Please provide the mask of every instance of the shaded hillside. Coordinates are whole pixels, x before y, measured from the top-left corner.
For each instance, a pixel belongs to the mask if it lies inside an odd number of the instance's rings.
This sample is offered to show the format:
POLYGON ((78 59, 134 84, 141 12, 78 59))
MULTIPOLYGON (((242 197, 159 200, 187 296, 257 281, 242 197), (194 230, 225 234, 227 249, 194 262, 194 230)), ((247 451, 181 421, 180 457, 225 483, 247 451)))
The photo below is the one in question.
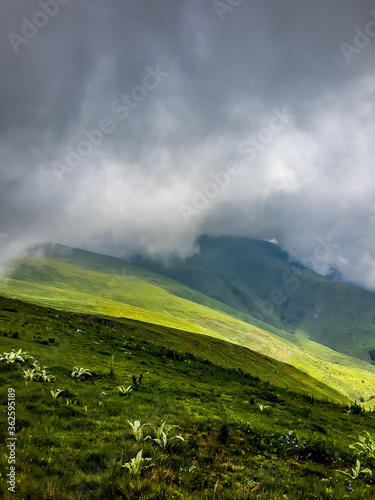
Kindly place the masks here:
POLYGON ((222 309, 228 307, 178 282, 113 258, 65 247, 55 247, 52 252, 47 252, 48 257, 23 259, 17 262, 7 281, 0 282, 0 289, 2 294, 62 310, 85 313, 103 314, 118 318, 128 318, 202 334, 231 342, 289 364, 304 371, 316 379, 331 387, 353 400, 362 401, 369 405, 374 394, 375 367, 362 361, 339 353, 304 338, 272 328, 265 330, 250 323, 251 318, 247 315, 248 323, 222 309), (201 302, 211 303, 210 307, 201 302))
POLYGON ((371 363, 370 351, 375 350, 375 293, 321 276, 288 261, 288 256, 277 245, 268 242, 243 238, 221 237, 203 237, 199 239, 200 252, 184 261, 174 259, 167 265, 138 258, 133 261, 139 266, 170 277, 238 310, 261 320, 282 330, 299 333, 340 352, 356 356, 371 363))

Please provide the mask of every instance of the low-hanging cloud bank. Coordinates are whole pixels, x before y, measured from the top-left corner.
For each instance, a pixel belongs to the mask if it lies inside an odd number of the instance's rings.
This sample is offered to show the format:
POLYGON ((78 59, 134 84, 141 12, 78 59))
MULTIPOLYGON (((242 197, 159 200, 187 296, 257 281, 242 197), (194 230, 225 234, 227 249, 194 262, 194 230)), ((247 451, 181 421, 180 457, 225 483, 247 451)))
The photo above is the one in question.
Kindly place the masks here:
MULTIPOLYGON (((373 18, 371 1, 302 2, 295 0, 262 2, 240 2, 218 15, 212 2, 162 1, 154 5, 137 1, 105 3, 95 0, 61 3, 57 13, 31 37, 15 51, 10 42, 0 45, 0 59, 7 69, 0 83, 2 110, 0 118, 0 234, 0 261, 6 262, 34 242, 52 241, 126 257, 136 251, 156 257, 186 256, 197 250, 194 240, 203 233, 276 239, 289 254, 324 275, 335 267, 348 280, 375 289, 375 198, 372 144, 375 130, 375 76, 372 37, 358 49, 355 38, 373 18), (331 242, 330 250, 322 259, 313 258, 320 241, 331 242), (350 57, 343 53, 343 42, 357 48, 350 57)), ((38 2, 16 1, 1 6, 0 28, 4 40, 10 32, 23 37, 24 17, 32 22, 41 7, 38 2)))

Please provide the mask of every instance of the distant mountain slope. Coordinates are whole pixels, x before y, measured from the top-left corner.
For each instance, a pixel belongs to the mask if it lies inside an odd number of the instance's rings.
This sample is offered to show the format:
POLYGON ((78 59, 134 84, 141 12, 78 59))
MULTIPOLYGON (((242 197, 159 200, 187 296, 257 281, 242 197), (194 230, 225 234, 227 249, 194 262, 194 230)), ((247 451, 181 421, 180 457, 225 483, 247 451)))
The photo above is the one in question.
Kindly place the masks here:
POLYGON ((279 246, 268 242, 244 238, 216 237, 200 237, 200 252, 184 261, 174 259, 167 265, 139 258, 133 260, 139 266, 170 277, 195 289, 246 314, 253 316, 279 329, 298 333, 314 341, 346 354, 353 355, 371 363, 371 351, 375 361, 375 293, 341 282, 334 281, 289 262, 287 254, 281 250, 279 246))
MULTIPOLYGON (((72 350, 71 343, 75 343, 75 349, 86 353, 95 347, 88 335, 105 327, 117 333, 116 340, 119 344, 116 356, 128 357, 122 352, 127 350, 123 347, 124 333, 129 338, 136 337, 137 342, 144 342, 179 353, 188 353, 227 369, 241 370, 248 374, 272 385, 300 393, 307 393, 319 398, 326 398, 343 403, 349 403, 349 400, 335 390, 311 377, 304 372, 289 365, 242 347, 216 338, 154 324, 125 319, 116 319, 76 313, 59 313, 55 310, 43 307, 36 307, 18 300, 4 298, 0 296, 0 344, 20 344, 16 340, 4 338, 4 333, 17 332, 17 338, 21 339, 24 346, 27 339, 29 349, 35 348, 36 338, 40 347, 44 340, 53 335, 57 338, 65 357, 68 350, 72 350)), ((110 348, 106 344, 102 349, 106 350, 110 348)))
POLYGON ((20 260, 10 274, 7 282, 0 283, 0 294, 68 311, 101 314, 119 318, 129 318, 203 334, 238 344, 296 367, 353 399, 369 401, 374 394, 375 367, 331 350, 318 344, 292 334, 276 330, 272 333, 243 321, 221 310, 221 304, 175 281, 113 258, 64 247, 56 247, 49 249, 47 258, 33 258, 20 260), (213 306, 201 305, 205 301, 213 306), (189 301, 181 296, 188 296, 189 301))

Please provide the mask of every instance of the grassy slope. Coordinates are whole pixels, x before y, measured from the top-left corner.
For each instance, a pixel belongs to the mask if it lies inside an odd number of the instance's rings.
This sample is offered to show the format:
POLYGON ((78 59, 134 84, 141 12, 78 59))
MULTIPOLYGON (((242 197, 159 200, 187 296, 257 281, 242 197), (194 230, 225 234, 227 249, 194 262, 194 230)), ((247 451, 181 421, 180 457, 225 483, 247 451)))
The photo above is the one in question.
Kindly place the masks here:
POLYGON ((246 314, 254 315, 267 323, 280 329, 295 332, 343 353, 355 356, 370 362, 369 350, 375 349, 375 293, 341 282, 336 282, 305 269, 301 269, 290 264, 287 255, 277 246, 268 242, 243 238, 220 237, 216 238, 202 237, 200 241, 201 252, 184 261, 174 260, 167 265, 143 260, 135 261, 142 267, 175 279, 246 314))
POLYGON ((294 335, 280 332, 283 338, 239 320, 226 314, 181 298, 181 295, 190 295, 193 300, 196 292, 173 281, 114 259, 80 251, 75 251, 59 258, 35 259, 21 261, 12 274, 12 278, 1 289, 2 293, 62 309, 80 312, 96 312, 116 317, 126 317, 206 334, 230 341, 270 356, 302 369, 318 380, 334 388, 354 400, 363 397, 367 402, 374 393, 375 368, 367 364, 337 353, 303 338, 298 338, 294 335))
MULTIPOLYGON (((0 364, 0 397, 6 402, 8 386, 16 390, 17 446, 16 450, 17 494, 6 494, 5 473, 0 478, 0 496, 5 499, 51 499, 55 500, 100 499, 194 499, 237 500, 254 497, 251 491, 255 486, 259 499, 368 498, 375 494, 375 486, 364 476, 355 481, 354 492, 349 489, 350 479, 336 470, 348 471, 356 460, 348 447, 366 430, 374 431, 373 413, 347 414, 342 406, 318 402, 284 389, 280 386, 306 383, 316 390, 317 384, 297 370, 242 348, 205 336, 129 320, 113 321, 54 310, 0 297, 0 352, 22 348, 36 357, 57 378, 52 384, 22 381, 21 366, 0 364), (160 425, 161 419, 177 426, 175 432, 183 435, 186 441, 162 450, 152 441, 137 444, 129 432, 128 419, 160 425), (136 478, 121 466, 135 456, 141 448, 145 457, 151 458, 151 467, 136 478), (146 371, 141 387, 127 398, 120 397, 116 388, 120 383, 131 384, 131 375, 146 371), (82 383, 69 377, 75 364, 89 369, 95 374, 93 379, 82 383), (215 362, 241 365, 244 371, 275 380, 276 387, 240 372, 219 367, 215 362), (56 400, 51 397, 50 389, 65 390, 56 400), (257 403, 271 407, 261 412, 257 403), (112 354, 114 374, 109 373, 112 354), (183 354, 194 351, 198 356, 183 354)), ((4 443, 6 438, 5 407, 0 408, 0 440, 4 443)), ((7 472, 6 454, 0 454, 0 470, 7 472)))
MULTIPOLYGON (((32 348, 32 344, 25 344, 25 340, 39 343, 43 342, 50 347, 55 347, 46 341, 53 336, 59 343, 60 347, 59 351, 72 348, 67 344, 74 340, 77 347, 90 350, 93 346, 92 340, 86 338, 85 329, 89 325, 98 325, 99 331, 101 325, 107 325, 121 335, 116 341, 120 341, 125 331, 139 342, 146 342, 181 353, 190 353, 197 357, 228 369, 240 369, 253 377, 259 377, 264 381, 275 386, 301 393, 307 393, 319 398, 327 398, 340 403, 349 403, 348 399, 330 387, 320 382, 294 367, 243 347, 209 336, 130 319, 107 317, 103 316, 98 320, 96 315, 79 313, 75 314, 65 313, 38 306, 0 296, 0 343, 9 342, 4 336, 11 337, 17 332, 16 336, 22 339, 22 345, 28 350, 32 348), (78 323, 83 323, 85 328, 80 328, 78 323), (72 335, 66 335, 67 331, 75 336, 73 340, 72 335)), ((75 359, 74 363, 79 364, 79 355, 75 359)))

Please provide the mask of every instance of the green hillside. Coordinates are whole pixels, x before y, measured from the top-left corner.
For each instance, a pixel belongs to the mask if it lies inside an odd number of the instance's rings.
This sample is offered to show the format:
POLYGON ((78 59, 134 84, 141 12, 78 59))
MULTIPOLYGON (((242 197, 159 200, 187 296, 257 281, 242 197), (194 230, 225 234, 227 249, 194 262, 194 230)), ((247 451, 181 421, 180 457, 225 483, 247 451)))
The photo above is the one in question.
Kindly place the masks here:
POLYGON ((47 258, 32 258, 19 261, 6 281, 0 287, 1 294, 64 310, 88 313, 97 313, 119 318, 129 318, 208 335, 243 346, 301 369, 318 380, 354 400, 364 401, 370 406, 374 393, 375 367, 326 348, 307 339, 276 330, 272 332, 261 329, 219 310, 220 304, 189 288, 165 277, 140 269, 135 266, 116 259, 87 252, 58 247, 51 250, 47 258), (201 303, 206 302, 210 307, 201 303))
MULTIPOLYGON (((340 403, 349 403, 348 399, 330 387, 320 382, 301 371, 289 365, 243 347, 209 336, 149 323, 123 318, 117 318, 78 313, 72 314, 62 312, 12 299, 8 299, 0 296, 0 342, 9 343, 7 337, 23 340, 22 345, 28 349, 35 347, 30 344, 26 345, 25 340, 50 347, 55 347, 47 340, 53 337, 59 344, 59 357, 61 349, 65 350, 70 342, 71 333, 77 343, 77 348, 90 350, 93 345, 85 336, 85 328, 90 324, 95 331, 104 326, 121 335, 126 331, 138 342, 145 342, 181 353, 188 353, 227 369, 240 370, 254 377, 259 377, 264 381, 278 387, 291 390, 303 394, 308 394, 321 399, 325 398, 340 403), (76 322, 86 325, 82 331, 79 326, 75 329, 76 322), (61 318, 65 318, 70 324, 62 322, 61 318)), ((113 338, 116 344, 121 340, 113 338)), ((121 350, 126 351, 120 344, 121 350)), ((15 340, 10 340, 13 345, 15 340)))
POLYGON ((288 256, 276 245, 268 242, 243 238, 219 237, 201 237, 199 240, 200 252, 184 261, 175 258, 166 265, 138 258, 134 261, 142 267, 170 277, 238 310, 259 319, 279 329, 289 331, 308 338, 343 353, 355 356, 371 363, 370 352, 374 350, 373 356, 375 360, 375 293, 341 282, 334 281, 288 262, 288 256))
MULTIPOLYGON (((0 496, 5 499, 96 500, 109 498, 129 500, 194 499, 239 500, 255 496, 260 499, 350 499, 373 498, 375 487, 369 475, 360 474, 352 488, 351 470, 355 465, 358 453, 349 447, 367 430, 373 435, 374 423, 373 414, 356 405, 340 405, 318 398, 323 395, 345 402, 341 396, 296 369, 241 347, 207 336, 126 319, 117 320, 91 315, 64 312, 0 297, 0 396, 5 405, 0 407, 0 439, 3 444, 8 437, 6 403, 11 387, 15 395, 16 429, 16 493, 7 492, 6 475, 0 475, 0 496), (146 424, 142 429, 143 435, 132 431, 130 423, 146 424), (20 353, 19 362, 7 362, 12 351, 20 353), (141 452, 144 459, 138 468, 131 462, 141 452), (35 377, 43 369, 44 379, 35 377), (76 375, 86 368, 86 375, 76 375)), ((375 469, 372 459, 361 453, 362 469, 375 469)), ((8 470, 7 455, 0 455, 0 471, 8 470)))

